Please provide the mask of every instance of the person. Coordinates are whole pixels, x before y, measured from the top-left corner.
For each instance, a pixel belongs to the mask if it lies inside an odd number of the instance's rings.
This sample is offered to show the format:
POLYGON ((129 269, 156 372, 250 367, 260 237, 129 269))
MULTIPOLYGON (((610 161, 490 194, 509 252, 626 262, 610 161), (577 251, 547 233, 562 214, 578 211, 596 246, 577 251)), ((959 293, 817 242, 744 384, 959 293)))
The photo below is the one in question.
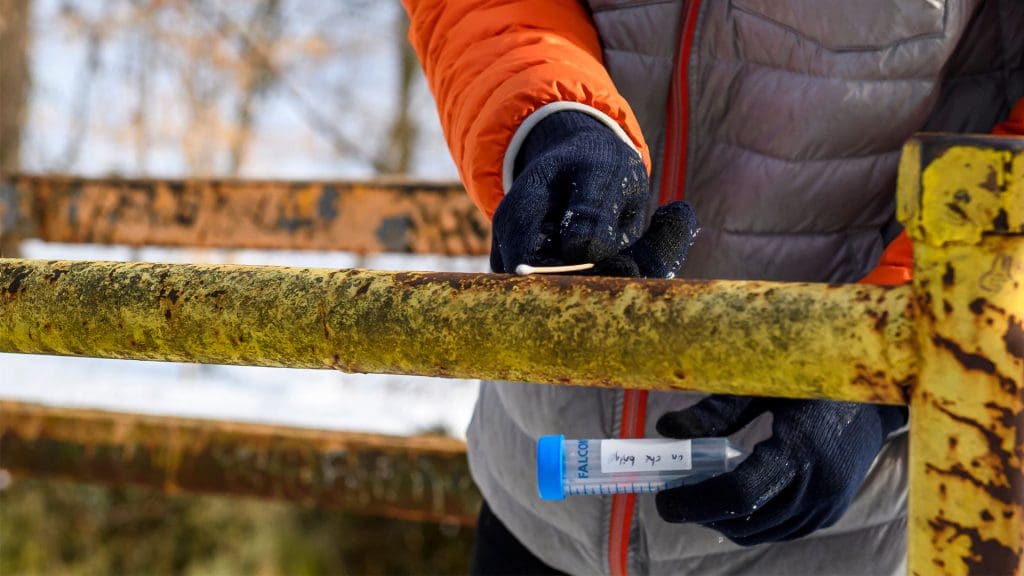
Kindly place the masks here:
MULTIPOLYGON (((1019 129, 1024 108, 1024 4, 1016 0, 568 0, 403 0, 410 17, 410 36, 436 100, 446 138, 468 193, 493 223, 492 269, 510 273, 517 264, 596 263, 599 273, 632 276, 895 284, 910 278, 910 246, 893 214, 897 164, 902 144, 917 131, 987 132, 1018 106, 1005 131, 1019 129), (702 229, 691 247, 695 213, 702 229)), ((470 467, 484 497, 473 569, 475 573, 679 574, 905 574, 906 412, 902 408, 808 400, 782 400, 484 382, 468 434, 470 467), (576 497, 557 504, 537 498, 533 459, 536 438, 553 433, 579 438, 729 435, 754 447, 751 456, 730 473, 653 496, 576 497)))

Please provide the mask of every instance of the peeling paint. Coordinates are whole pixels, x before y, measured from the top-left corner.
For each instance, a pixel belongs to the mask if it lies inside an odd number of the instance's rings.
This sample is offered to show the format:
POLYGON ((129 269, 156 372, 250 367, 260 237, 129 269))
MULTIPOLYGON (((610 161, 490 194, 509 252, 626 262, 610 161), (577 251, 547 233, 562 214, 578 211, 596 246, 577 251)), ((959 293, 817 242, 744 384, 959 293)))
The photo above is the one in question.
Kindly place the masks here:
POLYGON ((1024 327, 1022 327, 1022 321, 1015 316, 1011 315, 1007 321, 1007 328, 1003 338, 1008 353, 1020 359, 1024 359, 1024 327))
POLYGON ((306 182, 116 179, 91 179, 48 176, 0 176, 0 237, 37 238, 51 242, 275 249, 337 250, 361 253, 390 252, 459 255, 485 255, 489 248, 490 234, 488 222, 458 184, 359 182, 306 182), (386 221, 408 222, 408 231, 383 243, 377 233, 386 221))

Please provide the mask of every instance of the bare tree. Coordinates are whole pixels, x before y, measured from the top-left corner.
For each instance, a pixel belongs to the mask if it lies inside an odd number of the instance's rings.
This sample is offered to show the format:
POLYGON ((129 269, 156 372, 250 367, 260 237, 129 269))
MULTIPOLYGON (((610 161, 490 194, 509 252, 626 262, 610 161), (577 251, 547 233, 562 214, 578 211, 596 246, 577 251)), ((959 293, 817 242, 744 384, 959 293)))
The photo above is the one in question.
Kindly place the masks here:
POLYGON ((0 0, 0 172, 16 170, 20 164, 20 145, 22 129, 25 119, 29 82, 28 59, 28 50, 30 4, 29 0, 0 0))
POLYGON ((399 62, 399 84, 395 111, 388 136, 374 163, 377 170, 380 174, 399 175, 407 175, 412 166, 414 146, 418 132, 418 127, 414 116, 411 112, 411 105, 416 76, 419 70, 418 61, 410 43, 406 40, 409 24, 408 18, 404 10, 398 12, 396 40, 398 44, 399 62))
POLYGON ((228 174, 235 177, 238 173, 246 153, 254 120, 253 109, 257 101, 272 87, 276 80, 276 71, 269 59, 282 28, 279 0, 264 0, 255 6, 248 28, 248 34, 237 36, 243 64, 241 83, 241 95, 237 102, 235 113, 235 132, 230 151, 228 174))
MULTIPOLYGON (((0 174, 17 170, 20 166, 20 149, 23 126, 25 122, 29 84, 28 57, 28 46, 30 30, 30 0, 0 0, 0 174)), ((0 257, 18 257, 18 240, 10 234, 5 234, 5 229, 10 228, 11 222, 6 222, 4 211, 0 205, 0 257)))
POLYGON ((152 88, 152 71, 157 65, 156 55, 158 39, 158 29, 154 20, 159 7, 159 3, 152 0, 135 0, 136 14, 133 29, 134 50, 129 50, 130 66, 136 99, 130 122, 134 152, 135 172, 140 175, 148 174, 149 167, 149 151, 151 143, 150 123, 152 88))

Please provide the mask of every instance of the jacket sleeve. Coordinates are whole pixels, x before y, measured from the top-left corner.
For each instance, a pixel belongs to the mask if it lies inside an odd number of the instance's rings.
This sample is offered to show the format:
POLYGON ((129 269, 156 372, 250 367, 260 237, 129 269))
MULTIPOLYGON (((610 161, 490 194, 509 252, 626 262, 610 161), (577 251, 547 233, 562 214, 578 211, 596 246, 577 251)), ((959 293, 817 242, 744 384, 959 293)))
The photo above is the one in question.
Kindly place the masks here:
POLYGON ((509 147, 520 126, 537 110, 557 104, 591 111, 633 144, 650 170, 649 154, 638 124, 626 101, 617 91, 602 62, 600 42, 587 10, 576 0, 402 0, 410 18, 410 39, 423 67, 437 105, 444 133, 462 180, 474 202, 490 219, 503 195, 503 167, 509 147))
MULTIPOLYGON (((913 256, 912 245, 904 230, 885 250, 874 270, 859 282, 864 283, 882 285, 897 285, 909 282, 912 278, 913 256)), ((1024 137, 1024 97, 1018 101, 1008 118, 993 129, 993 134, 1004 136, 1019 136, 1024 137)))
POLYGON ((1007 120, 997 125, 993 131, 994 134, 1005 136, 1024 136, 1024 98, 1020 98, 1007 120))

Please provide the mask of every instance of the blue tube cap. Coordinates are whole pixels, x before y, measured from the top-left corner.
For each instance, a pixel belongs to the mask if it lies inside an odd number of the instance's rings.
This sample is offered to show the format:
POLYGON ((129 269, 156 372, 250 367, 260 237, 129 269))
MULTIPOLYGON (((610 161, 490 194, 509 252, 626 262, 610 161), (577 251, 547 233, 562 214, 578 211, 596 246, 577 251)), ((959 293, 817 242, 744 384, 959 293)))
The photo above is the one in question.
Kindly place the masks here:
POLYGON ((539 438, 537 446, 537 475, 539 495, 542 500, 563 500, 565 496, 563 480, 564 476, 564 443, 565 439, 563 435, 547 435, 539 438))

